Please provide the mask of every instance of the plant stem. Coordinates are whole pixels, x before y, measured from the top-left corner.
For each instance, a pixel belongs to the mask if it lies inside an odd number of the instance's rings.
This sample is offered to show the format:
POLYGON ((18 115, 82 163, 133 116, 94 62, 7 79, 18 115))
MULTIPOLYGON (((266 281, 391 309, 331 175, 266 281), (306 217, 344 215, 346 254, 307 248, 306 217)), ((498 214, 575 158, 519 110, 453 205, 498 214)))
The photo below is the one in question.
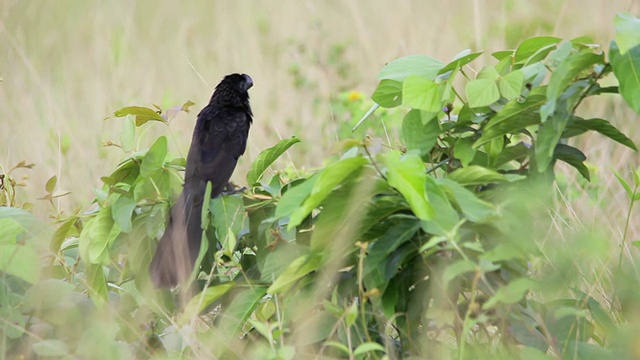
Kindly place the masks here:
POLYGON ((478 282, 481 276, 481 272, 479 270, 475 272, 472 284, 471 293, 471 297, 465 316, 463 324, 463 329, 460 337, 459 350, 459 359, 463 359, 465 358, 464 354, 465 350, 466 342, 465 340, 466 334, 470 329, 473 324, 470 323, 470 318, 471 314, 475 307, 480 305, 476 305, 476 299, 478 282))
POLYGON ((624 251, 626 247, 627 237, 631 214, 634 203, 634 199, 638 189, 638 187, 636 186, 630 199, 626 218, 621 247, 618 264, 618 270, 620 270, 622 266, 622 260, 624 251))
POLYGON ((358 286, 359 290, 360 314, 363 330, 367 339, 370 343, 372 340, 368 330, 366 318, 366 313, 365 302, 367 301, 365 293, 364 284, 364 262, 366 255, 368 244, 364 243, 360 245, 360 252, 358 264, 358 270, 357 274, 358 278, 358 286))

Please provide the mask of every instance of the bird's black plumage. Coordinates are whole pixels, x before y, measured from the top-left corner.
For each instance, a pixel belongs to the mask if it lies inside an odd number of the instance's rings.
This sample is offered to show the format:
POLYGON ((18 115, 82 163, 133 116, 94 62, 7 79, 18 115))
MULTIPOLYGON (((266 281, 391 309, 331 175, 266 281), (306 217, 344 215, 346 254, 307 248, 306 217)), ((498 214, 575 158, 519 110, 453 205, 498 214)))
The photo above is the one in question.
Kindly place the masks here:
POLYGON ((170 218, 150 266, 150 274, 154 285, 159 288, 173 287, 184 282, 188 279, 192 271, 200 249, 202 232, 201 223, 201 214, 207 182, 212 182, 212 197, 218 196, 228 183, 239 158, 245 151, 249 129, 252 122, 252 114, 249 102, 248 90, 254 83, 247 74, 229 74, 217 86, 207 106, 199 113, 187 158, 183 191, 171 209, 170 218))

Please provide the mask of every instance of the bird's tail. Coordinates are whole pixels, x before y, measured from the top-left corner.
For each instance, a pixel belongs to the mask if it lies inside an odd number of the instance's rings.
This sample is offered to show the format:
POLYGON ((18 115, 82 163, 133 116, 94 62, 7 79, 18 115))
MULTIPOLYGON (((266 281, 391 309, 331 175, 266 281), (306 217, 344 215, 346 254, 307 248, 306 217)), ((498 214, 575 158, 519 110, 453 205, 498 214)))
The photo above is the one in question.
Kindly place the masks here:
POLYGON ((192 192, 185 188, 177 201, 171 209, 170 218, 166 229, 158 244, 154 257, 150 265, 151 280, 156 288, 171 288, 184 283, 188 280, 193 270, 200 248, 202 236, 201 221, 202 195, 193 196, 192 192))

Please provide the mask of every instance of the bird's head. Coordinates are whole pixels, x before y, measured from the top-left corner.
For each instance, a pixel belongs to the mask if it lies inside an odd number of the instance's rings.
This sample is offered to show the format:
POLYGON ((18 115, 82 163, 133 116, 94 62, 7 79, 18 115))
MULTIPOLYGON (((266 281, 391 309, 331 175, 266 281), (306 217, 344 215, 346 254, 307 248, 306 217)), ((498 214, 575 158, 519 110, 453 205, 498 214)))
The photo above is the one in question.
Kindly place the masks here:
POLYGON ((248 91, 253 85, 253 80, 250 75, 244 74, 239 74, 235 73, 237 74, 232 74, 225 76, 222 82, 228 82, 237 86, 239 91, 248 91))
POLYGON ((245 92, 249 90, 253 85, 253 80, 249 75, 245 74, 234 73, 228 75, 224 77, 219 86, 223 84, 232 87, 236 87, 239 92, 245 92))
POLYGON ((245 74, 234 73, 226 76, 223 79, 217 86, 211 98, 210 103, 216 103, 230 105, 248 105, 249 96, 247 91, 253 86, 253 80, 249 75, 245 74))

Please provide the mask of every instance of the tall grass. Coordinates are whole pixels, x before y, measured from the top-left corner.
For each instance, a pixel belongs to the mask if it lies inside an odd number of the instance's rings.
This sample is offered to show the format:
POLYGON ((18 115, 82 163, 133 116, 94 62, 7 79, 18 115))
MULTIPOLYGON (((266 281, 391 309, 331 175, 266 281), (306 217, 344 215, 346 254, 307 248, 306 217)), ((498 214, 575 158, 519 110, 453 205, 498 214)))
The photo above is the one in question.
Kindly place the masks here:
MULTIPOLYGON (((614 34, 611 21, 616 11, 640 9, 639 1, 610 2, 600 1, 452 1, 445 3, 434 1, 381 2, 353 1, 273 1, 255 2, 159 3, 145 0, 136 2, 36 1, 4 1, 0 8, 0 106, 1 112, 0 161, 6 168, 22 160, 37 164, 28 174, 29 198, 32 202, 48 178, 58 174, 60 189, 73 191, 61 204, 63 210, 86 205, 94 187, 99 187, 104 166, 114 166, 122 153, 102 146, 102 140, 117 140, 121 127, 119 120, 102 120, 119 107, 136 104, 149 105, 154 102, 166 106, 179 104, 188 99, 197 102, 196 109, 205 104, 215 83, 227 72, 239 71, 251 74, 257 85, 251 92, 256 119, 247 153, 235 177, 239 179, 258 152, 282 137, 297 135, 304 140, 304 150, 291 155, 298 166, 319 165, 336 137, 329 98, 344 89, 354 89, 370 94, 376 84, 375 75, 386 62, 403 55, 421 52, 445 61, 466 47, 488 52, 479 62, 488 62, 490 51, 512 46, 526 36, 550 34, 565 38, 588 34, 605 47, 614 34), (331 59, 332 50, 345 47, 338 60, 331 59), (337 72, 336 60, 346 64, 346 71, 337 72)), ((621 169, 635 161, 629 151, 594 138, 590 161, 611 181, 609 166, 621 169)), ((169 127, 175 140, 173 152, 186 153, 195 116, 181 116, 169 127)), ((637 134, 634 116, 604 102, 593 107, 603 112, 615 111, 616 125, 632 135, 637 134)), ((152 132, 167 132, 158 124, 152 132)))

